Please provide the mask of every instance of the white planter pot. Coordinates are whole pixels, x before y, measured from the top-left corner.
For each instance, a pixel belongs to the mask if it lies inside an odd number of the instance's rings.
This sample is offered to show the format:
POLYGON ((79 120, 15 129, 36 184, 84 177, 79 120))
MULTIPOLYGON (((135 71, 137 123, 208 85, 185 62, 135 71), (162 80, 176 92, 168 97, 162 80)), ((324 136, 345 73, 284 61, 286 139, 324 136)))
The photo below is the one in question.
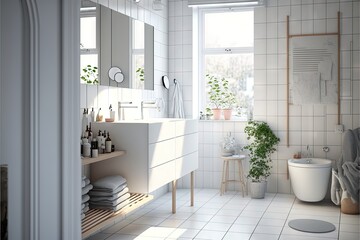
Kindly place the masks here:
POLYGON ((251 197, 256 199, 260 199, 265 197, 265 193, 267 188, 267 181, 264 181, 260 182, 250 182, 251 192, 251 197))

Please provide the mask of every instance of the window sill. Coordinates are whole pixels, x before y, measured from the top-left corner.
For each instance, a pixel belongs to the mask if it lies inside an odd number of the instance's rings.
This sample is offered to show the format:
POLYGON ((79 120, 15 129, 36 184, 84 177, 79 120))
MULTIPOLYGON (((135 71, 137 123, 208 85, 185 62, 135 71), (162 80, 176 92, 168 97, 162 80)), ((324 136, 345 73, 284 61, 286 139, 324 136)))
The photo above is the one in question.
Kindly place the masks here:
POLYGON ((247 119, 239 118, 232 118, 234 119, 226 120, 222 119, 218 120, 211 119, 207 120, 200 120, 199 118, 199 122, 248 122, 248 120, 247 119))

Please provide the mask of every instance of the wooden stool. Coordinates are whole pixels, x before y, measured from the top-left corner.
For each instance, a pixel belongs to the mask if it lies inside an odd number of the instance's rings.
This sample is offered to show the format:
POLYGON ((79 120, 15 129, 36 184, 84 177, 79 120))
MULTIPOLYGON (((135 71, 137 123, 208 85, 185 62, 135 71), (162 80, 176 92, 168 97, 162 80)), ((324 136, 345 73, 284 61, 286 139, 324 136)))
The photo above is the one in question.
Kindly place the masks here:
POLYGON ((220 195, 224 194, 226 190, 228 182, 240 182, 243 198, 246 189, 246 195, 248 194, 247 192, 247 188, 245 182, 244 172, 243 170, 242 161, 247 157, 244 155, 231 155, 233 156, 225 157, 220 157, 223 161, 223 167, 222 178, 221 182, 220 195), (234 180, 236 179, 229 180, 229 163, 230 161, 234 161, 238 163, 239 173, 239 180, 234 180))

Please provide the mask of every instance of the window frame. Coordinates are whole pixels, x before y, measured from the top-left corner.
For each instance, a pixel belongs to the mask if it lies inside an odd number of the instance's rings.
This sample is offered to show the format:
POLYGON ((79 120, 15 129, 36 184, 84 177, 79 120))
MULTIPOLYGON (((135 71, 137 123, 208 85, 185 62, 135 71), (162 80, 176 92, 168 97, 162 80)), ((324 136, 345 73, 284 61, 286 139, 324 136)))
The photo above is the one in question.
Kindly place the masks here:
MULTIPOLYGON (((80 13, 80 30, 81 28, 81 18, 95 17, 96 21, 96 44, 95 48, 82 48, 81 45, 79 46, 80 48, 80 67, 81 65, 81 56, 86 55, 96 55, 98 59, 98 70, 99 68, 99 60, 100 44, 98 36, 99 36, 100 25, 98 19, 99 15, 99 11, 97 7, 90 7, 88 8, 84 8, 84 10, 81 10, 80 13)), ((88 84, 81 81, 80 80, 81 83, 86 84, 88 84)), ((81 38, 80 40, 80 44, 81 44, 81 38)))
POLYGON ((252 47, 235 47, 209 48, 205 48, 205 15, 211 13, 236 12, 254 11, 254 7, 243 7, 239 8, 199 8, 198 11, 198 56, 198 77, 199 81, 198 96, 199 96, 198 103, 200 111, 204 111, 207 106, 207 94, 206 90, 205 63, 205 55, 236 54, 242 54, 249 53, 255 55, 254 48, 254 43, 252 47))

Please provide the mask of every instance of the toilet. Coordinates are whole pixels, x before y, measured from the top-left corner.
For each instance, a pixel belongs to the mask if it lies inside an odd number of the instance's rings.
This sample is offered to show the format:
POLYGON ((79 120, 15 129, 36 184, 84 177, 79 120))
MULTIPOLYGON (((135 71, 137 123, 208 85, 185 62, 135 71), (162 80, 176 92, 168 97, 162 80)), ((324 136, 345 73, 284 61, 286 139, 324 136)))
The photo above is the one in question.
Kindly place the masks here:
POLYGON ((331 160, 318 158, 302 158, 300 159, 289 159, 288 162, 289 171, 291 183, 292 188, 295 195, 299 200, 307 202, 318 202, 324 199, 327 191, 331 172, 331 160))

